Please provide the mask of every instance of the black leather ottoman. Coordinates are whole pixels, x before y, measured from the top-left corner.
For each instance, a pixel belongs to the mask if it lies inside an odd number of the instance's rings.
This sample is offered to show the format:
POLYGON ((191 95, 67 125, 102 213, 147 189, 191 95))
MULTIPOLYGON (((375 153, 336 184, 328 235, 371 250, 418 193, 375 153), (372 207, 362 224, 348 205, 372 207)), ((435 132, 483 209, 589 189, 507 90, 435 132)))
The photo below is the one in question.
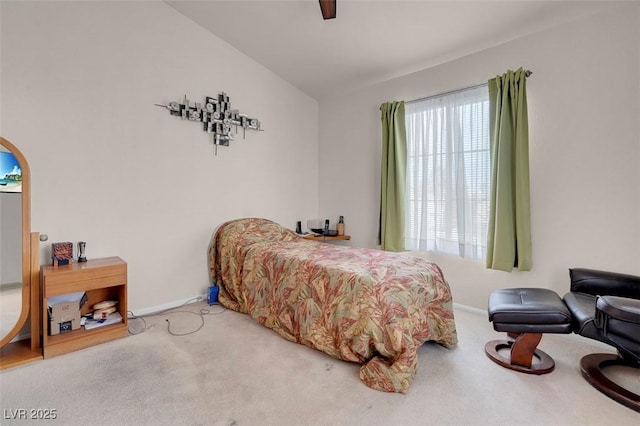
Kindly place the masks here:
POLYGON ((496 340, 488 342, 485 346, 485 351, 488 357, 503 367, 522 372, 541 375, 551 372, 555 366, 553 359, 543 351, 536 349, 542 338, 542 333, 571 333, 571 315, 568 309, 559 296, 553 290, 537 288, 513 288, 494 291, 489 297, 488 308, 489 319, 493 324, 494 330, 507 333, 509 340, 496 340), (509 356, 503 356, 499 351, 508 352, 509 356))

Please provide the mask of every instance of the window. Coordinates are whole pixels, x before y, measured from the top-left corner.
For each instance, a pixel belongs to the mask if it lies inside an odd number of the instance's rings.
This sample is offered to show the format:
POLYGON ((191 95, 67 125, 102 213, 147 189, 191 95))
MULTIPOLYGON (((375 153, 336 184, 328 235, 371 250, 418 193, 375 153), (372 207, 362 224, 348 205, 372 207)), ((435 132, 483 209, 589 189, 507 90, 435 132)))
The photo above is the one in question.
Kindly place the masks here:
POLYGON ((407 196, 405 238, 405 247, 409 250, 446 252, 466 258, 485 259, 490 198, 489 102, 487 85, 475 87, 408 103, 405 107, 405 114, 407 138, 407 196))

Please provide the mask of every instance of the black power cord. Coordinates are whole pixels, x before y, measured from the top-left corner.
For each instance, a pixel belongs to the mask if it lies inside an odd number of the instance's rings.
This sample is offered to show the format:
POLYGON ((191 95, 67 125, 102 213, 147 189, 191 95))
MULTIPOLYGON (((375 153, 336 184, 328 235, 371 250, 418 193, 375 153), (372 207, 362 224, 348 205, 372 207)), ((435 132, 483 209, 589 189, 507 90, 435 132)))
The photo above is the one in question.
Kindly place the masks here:
POLYGON ((182 313, 186 313, 196 315, 201 318, 201 323, 195 330, 184 333, 176 333, 171 330, 171 322, 168 318, 164 318, 167 324, 167 332, 173 336, 184 336, 194 334, 204 327, 205 323, 204 317, 207 315, 218 315, 224 313, 227 309, 219 305, 223 310, 215 311, 209 310, 210 306, 204 306, 197 312, 179 309, 190 303, 205 300, 201 296, 188 300, 182 304, 176 307, 163 310, 158 312, 142 315, 135 315, 132 311, 128 311, 128 316, 129 322, 128 332, 133 335, 141 334, 148 329, 145 318, 153 317, 167 314, 182 313), (143 324, 142 330, 134 330, 133 331, 131 321, 140 320, 143 324))

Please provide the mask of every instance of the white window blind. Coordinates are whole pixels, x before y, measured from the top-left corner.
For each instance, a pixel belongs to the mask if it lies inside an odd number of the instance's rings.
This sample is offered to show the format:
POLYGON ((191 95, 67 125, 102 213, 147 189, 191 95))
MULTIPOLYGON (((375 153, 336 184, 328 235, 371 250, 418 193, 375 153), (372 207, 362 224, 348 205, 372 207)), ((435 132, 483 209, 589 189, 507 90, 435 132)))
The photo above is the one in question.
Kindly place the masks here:
POLYGON ((409 250, 445 252, 467 258, 484 259, 486 252, 486 243, 490 196, 489 106, 487 85, 475 87, 408 103, 405 107, 405 114, 407 138, 407 193, 405 247, 409 250))

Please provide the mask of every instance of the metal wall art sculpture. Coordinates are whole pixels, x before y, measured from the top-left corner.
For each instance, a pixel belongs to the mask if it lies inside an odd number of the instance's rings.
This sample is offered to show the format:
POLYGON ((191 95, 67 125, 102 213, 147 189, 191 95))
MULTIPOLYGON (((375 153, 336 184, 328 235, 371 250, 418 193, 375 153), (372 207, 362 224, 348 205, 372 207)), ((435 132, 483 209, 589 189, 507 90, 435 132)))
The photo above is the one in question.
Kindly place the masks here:
POLYGON ((155 104, 157 106, 163 107, 168 109, 171 115, 178 116, 183 119, 202 123, 204 131, 212 135, 212 142, 216 149, 217 155, 217 145, 228 146, 233 138, 230 130, 234 125, 236 134, 240 126, 243 130, 243 140, 245 136, 246 129, 262 131, 259 119, 251 118, 244 114, 240 114, 238 110, 231 109, 229 97, 226 93, 222 92, 216 98, 206 96, 204 104, 190 102, 185 95, 183 102, 171 102, 167 105, 155 104))

